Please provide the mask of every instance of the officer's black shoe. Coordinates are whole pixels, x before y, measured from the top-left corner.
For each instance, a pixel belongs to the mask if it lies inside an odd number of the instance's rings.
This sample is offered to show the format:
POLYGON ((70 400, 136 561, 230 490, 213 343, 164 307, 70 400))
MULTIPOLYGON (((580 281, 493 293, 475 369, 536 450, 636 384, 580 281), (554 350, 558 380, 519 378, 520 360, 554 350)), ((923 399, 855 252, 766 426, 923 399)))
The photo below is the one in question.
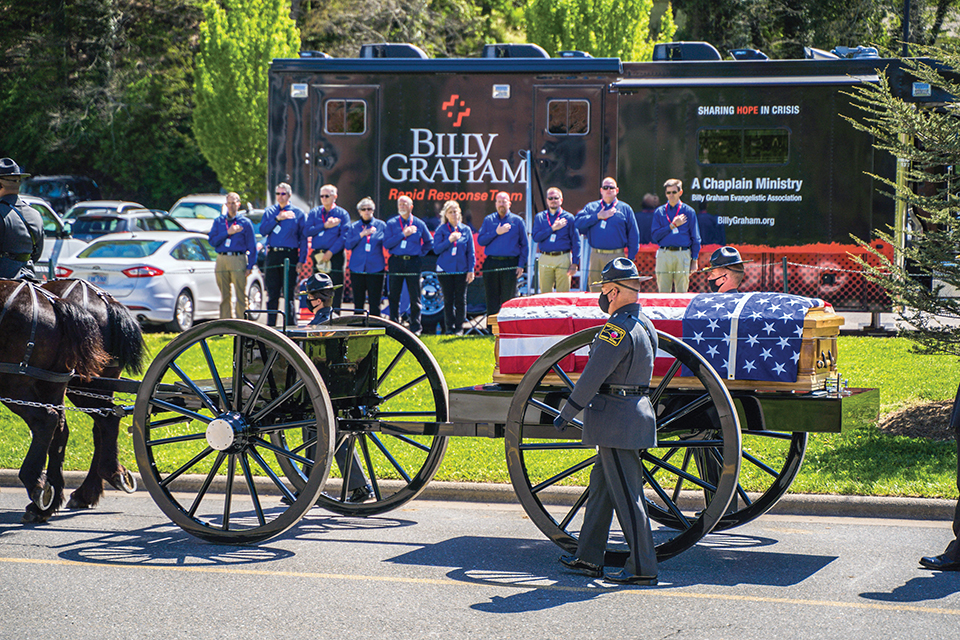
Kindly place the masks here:
POLYGON ((939 556, 927 557, 922 557, 919 562, 924 567, 929 569, 945 571, 960 571, 960 561, 948 559, 944 554, 939 556))
POLYGON ((357 504, 366 502, 374 497, 374 493, 372 487, 369 485, 364 485, 353 490, 347 500, 348 503, 357 503, 357 504))
POLYGON ((628 574, 625 570, 622 569, 608 574, 603 578, 607 581, 622 584, 644 586, 653 586, 658 584, 658 579, 656 575, 651 577, 628 574))
POLYGON ((603 576, 603 568, 597 565, 581 560, 575 556, 561 556, 559 560, 564 566, 584 574, 590 577, 597 578, 603 576))

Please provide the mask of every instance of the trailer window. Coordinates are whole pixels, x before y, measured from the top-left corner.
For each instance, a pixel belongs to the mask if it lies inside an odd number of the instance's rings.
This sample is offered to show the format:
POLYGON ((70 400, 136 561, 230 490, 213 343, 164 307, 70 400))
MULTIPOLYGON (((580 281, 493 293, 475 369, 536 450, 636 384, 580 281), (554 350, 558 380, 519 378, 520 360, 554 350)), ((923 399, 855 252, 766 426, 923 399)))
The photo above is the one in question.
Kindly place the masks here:
POLYGON ((325 131, 330 134, 360 135, 366 132, 366 102, 357 100, 327 100, 326 105, 326 122, 325 131))
POLYGON ((780 165, 789 162, 789 131, 785 129, 701 129, 698 133, 698 160, 700 164, 780 165))
POLYGON ((590 102, 586 100, 550 100, 548 104, 548 132, 552 135, 585 135, 589 133, 590 102))

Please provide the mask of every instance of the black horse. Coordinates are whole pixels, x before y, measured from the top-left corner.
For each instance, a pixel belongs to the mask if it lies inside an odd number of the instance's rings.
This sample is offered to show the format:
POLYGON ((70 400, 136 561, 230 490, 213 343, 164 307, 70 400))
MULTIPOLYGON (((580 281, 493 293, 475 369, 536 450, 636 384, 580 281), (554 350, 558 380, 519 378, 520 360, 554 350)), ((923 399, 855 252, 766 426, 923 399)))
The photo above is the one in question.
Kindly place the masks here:
POLYGON ((67 383, 72 373, 87 380, 99 374, 110 359, 104 350, 100 330, 94 317, 76 305, 56 297, 29 282, 0 280, 0 401, 25 421, 33 436, 18 475, 31 500, 23 517, 23 522, 43 522, 62 505, 64 481, 62 471, 64 449, 68 435, 63 407, 67 383), (44 462, 50 459, 44 474, 44 462))
MULTIPOLYGON (((70 279, 45 282, 43 288, 89 312, 96 320, 105 350, 111 359, 100 374, 103 378, 118 378, 125 369, 135 374, 141 373, 146 350, 140 326, 124 306, 107 293, 82 280, 70 279)), ((136 489, 136 482, 132 474, 119 462, 118 451, 120 416, 112 411, 112 392, 97 390, 82 382, 73 381, 67 389, 67 396, 77 407, 105 409, 103 413, 92 413, 94 452, 88 474, 80 486, 71 494, 67 509, 86 509, 97 505, 103 493, 104 479, 116 489, 131 492, 136 489), (92 393, 98 397, 86 396, 83 392, 92 393)))

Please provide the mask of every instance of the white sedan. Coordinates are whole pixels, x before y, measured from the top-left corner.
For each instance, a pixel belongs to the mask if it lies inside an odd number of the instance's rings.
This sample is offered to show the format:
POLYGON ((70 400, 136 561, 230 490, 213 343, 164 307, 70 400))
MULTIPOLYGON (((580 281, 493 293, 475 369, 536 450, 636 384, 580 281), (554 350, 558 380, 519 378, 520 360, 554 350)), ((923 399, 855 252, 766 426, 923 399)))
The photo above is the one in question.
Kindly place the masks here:
MULTIPOLYGON (((169 331, 179 332, 190 328, 195 321, 219 318, 220 293, 215 278, 216 254, 203 234, 184 232, 147 232, 105 235, 74 256, 64 260, 56 268, 57 278, 81 278, 106 290, 127 307, 142 324, 164 324, 169 331)), ((247 280, 248 309, 261 309, 263 298, 263 278, 256 266, 247 280)))

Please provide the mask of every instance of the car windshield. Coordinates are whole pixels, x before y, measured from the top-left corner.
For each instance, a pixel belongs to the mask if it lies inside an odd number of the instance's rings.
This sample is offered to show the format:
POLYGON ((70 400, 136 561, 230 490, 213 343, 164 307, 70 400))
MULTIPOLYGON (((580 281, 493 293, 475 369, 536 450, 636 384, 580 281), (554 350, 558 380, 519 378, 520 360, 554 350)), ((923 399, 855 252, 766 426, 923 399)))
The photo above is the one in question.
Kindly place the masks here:
POLYGON ((31 181, 27 180, 21 187, 20 191, 25 194, 45 198, 58 198, 62 196, 64 191, 62 183, 51 181, 31 181))
POLYGON ((196 203, 186 202, 177 204, 169 214, 175 218, 192 218, 215 219, 221 214, 221 206, 213 203, 196 203))
POLYGON ((97 242, 86 248, 78 254, 77 258, 142 258, 154 254, 165 242, 160 240, 142 240, 132 239, 130 240, 114 240, 97 242))
POLYGON ((85 217, 74 220, 71 230, 74 235, 83 235, 87 234, 94 235, 104 235, 115 231, 122 226, 122 219, 114 217, 85 217))

